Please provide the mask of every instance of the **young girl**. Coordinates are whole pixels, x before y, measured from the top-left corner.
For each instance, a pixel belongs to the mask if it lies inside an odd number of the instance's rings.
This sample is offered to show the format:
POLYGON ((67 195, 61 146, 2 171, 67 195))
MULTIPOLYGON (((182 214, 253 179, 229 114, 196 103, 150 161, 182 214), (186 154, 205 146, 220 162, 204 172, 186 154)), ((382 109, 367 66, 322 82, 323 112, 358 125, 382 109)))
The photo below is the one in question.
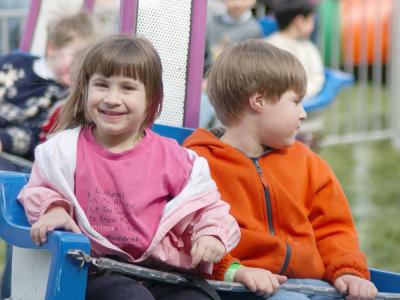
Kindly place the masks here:
MULTIPOLYGON (((34 241, 39 244, 46 242, 47 233, 59 228, 87 235, 91 239, 92 255, 116 255, 126 261, 176 267, 195 271, 199 273, 210 273, 214 262, 218 261, 239 242, 240 234, 238 225, 229 212, 229 206, 221 201, 215 184, 211 179, 206 161, 191 151, 181 147, 173 140, 157 135, 149 129, 161 110, 163 93, 161 60, 153 47, 146 39, 114 35, 97 43, 86 52, 67 101, 62 111, 54 136, 35 150, 35 162, 29 182, 20 193, 19 198, 32 225, 31 234, 34 241)), ((88 299, 210 299, 200 291, 183 287, 151 283, 139 284, 134 279, 113 273, 107 276, 89 275, 86 295, 88 299)))

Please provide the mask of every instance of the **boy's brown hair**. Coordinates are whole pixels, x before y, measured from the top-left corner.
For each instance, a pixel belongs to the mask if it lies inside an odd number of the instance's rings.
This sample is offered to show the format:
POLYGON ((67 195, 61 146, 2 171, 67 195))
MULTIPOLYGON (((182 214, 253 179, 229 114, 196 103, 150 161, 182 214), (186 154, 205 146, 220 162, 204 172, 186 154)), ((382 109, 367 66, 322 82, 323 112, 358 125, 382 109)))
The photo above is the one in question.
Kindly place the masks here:
POLYGON ((225 125, 230 125, 237 120, 247 109, 249 104, 248 99, 257 92, 265 95, 268 100, 277 101, 286 91, 291 90, 296 93, 300 98, 304 97, 306 90, 306 75, 302 64, 291 53, 259 40, 249 40, 226 49, 217 59, 207 74, 207 91, 211 102, 221 123, 225 125))
POLYGON ((81 11, 76 14, 70 15, 54 21, 49 24, 47 28, 47 44, 51 44, 55 48, 59 49, 67 45, 71 42, 78 38, 83 39, 93 39, 95 32, 93 21, 89 14, 84 11, 81 11))

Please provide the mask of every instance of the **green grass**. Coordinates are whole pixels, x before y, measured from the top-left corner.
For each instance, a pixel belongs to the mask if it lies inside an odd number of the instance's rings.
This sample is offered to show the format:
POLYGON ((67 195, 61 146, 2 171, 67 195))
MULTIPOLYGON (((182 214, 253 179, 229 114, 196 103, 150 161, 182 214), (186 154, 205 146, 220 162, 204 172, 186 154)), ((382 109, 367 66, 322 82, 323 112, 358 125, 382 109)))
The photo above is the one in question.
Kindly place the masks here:
POLYGON ((367 256, 371 266, 400 273, 400 259, 398 255, 398 241, 400 241, 400 163, 400 153, 393 148, 388 140, 378 142, 367 142, 354 145, 344 145, 325 148, 320 151, 320 155, 329 162, 342 185, 351 205, 357 228, 359 232, 361 245, 367 256))
POLYGON ((349 88, 344 89, 332 106, 328 108, 327 113, 324 115, 325 119, 325 126, 324 130, 328 135, 331 131, 340 134, 345 134, 351 132, 356 132, 375 129, 378 128, 387 129, 390 125, 390 96, 387 88, 383 85, 379 87, 375 87, 371 83, 367 84, 357 84, 349 88))
MULTIPOLYGON (((400 239, 400 162, 400 152, 392 147, 389 140, 328 147, 320 150, 320 155, 328 161, 342 185, 349 200, 360 238, 361 245, 367 256, 371 266, 400 273, 400 259, 397 254, 398 250, 397 243, 400 239)), ((389 95, 387 87, 383 85, 379 88, 375 88, 368 82, 367 84, 357 84, 341 92, 340 96, 324 116, 325 120, 325 136, 332 132, 332 128, 337 129, 333 132, 341 134, 352 132, 367 131, 378 128, 385 129, 390 126, 390 113, 389 95), (338 113, 335 119, 332 112, 338 113)))

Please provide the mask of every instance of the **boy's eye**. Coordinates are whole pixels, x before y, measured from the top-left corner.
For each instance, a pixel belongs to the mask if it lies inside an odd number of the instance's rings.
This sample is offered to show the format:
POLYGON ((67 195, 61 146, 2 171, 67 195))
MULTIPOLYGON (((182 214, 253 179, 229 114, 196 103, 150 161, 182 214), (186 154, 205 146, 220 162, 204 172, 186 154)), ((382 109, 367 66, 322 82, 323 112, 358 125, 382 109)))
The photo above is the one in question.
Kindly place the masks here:
POLYGON ((300 104, 302 101, 301 97, 300 99, 297 99, 294 101, 296 105, 300 104))

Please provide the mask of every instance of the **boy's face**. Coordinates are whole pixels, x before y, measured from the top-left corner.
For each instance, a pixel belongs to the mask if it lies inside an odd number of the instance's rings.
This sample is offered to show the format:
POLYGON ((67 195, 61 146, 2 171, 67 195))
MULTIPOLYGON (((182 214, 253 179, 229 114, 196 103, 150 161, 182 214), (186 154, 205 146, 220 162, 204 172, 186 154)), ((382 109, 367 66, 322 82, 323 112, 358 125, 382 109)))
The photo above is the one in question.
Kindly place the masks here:
POLYGON ((88 44, 88 42, 81 39, 76 39, 64 46, 65 47, 58 48, 54 47, 50 42, 47 47, 46 57, 46 61, 49 67, 54 74, 55 80, 67 86, 71 85, 71 68, 72 64, 77 57, 78 53, 82 51, 88 44))
POLYGON ((256 1, 254 0, 224 0, 224 3, 226 7, 228 13, 232 18, 239 19, 245 11, 249 10, 250 9, 254 6, 256 1))
POLYGON ((315 25, 315 16, 313 13, 306 16, 298 16, 295 22, 296 22, 297 29, 299 37, 300 38, 309 39, 314 29, 315 25))
POLYGON ((299 131, 301 121, 306 118, 307 114, 304 110, 301 100, 293 91, 286 91, 277 102, 263 100, 263 110, 257 117, 257 126, 260 130, 261 135, 260 139, 264 146, 268 146, 277 149, 282 149, 291 145, 295 142, 295 138, 299 131))

